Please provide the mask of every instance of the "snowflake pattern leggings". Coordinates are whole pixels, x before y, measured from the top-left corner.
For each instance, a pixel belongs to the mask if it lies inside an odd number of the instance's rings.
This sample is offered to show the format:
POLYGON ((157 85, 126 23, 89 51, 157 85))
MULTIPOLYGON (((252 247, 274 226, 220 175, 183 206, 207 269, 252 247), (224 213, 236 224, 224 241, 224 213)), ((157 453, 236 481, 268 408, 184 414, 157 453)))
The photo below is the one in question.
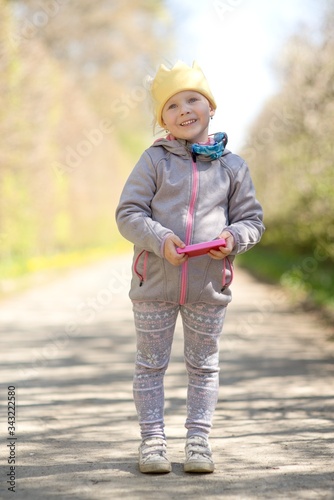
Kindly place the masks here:
POLYGON ((218 397, 219 379, 219 341, 227 307, 200 303, 181 306, 166 302, 134 302, 133 307, 135 324, 137 335, 137 350, 133 388, 134 400, 138 416, 142 439, 154 436, 165 437, 164 430, 164 376, 169 362, 177 317, 180 310, 183 325, 184 339, 184 356, 188 377, 187 402, 187 417, 185 425, 187 429, 187 437, 196 434, 205 437, 209 434, 212 424, 212 420, 218 397))

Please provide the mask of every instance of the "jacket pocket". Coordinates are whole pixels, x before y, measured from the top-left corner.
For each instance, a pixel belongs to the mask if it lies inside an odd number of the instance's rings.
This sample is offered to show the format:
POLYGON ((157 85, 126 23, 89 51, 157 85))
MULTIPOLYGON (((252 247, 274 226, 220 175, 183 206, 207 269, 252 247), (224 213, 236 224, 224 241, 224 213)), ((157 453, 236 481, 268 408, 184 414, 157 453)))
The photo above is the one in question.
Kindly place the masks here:
MULTIPOLYGON (((192 301, 200 301, 210 303, 219 303, 226 306, 231 300, 231 292, 229 287, 233 278, 233 267, 230 259, 225 258, 224 260, 218 260, 210 259, 203 271, 202 277, 198 278, 197 282, 197 288, 199 288, 197 297, 193 294, 192 301)), ((194 289, 196 288, 196 284, 193 282, 194 289)))
POLYGON ((234 275, 233 265, 228 256, 223 259, 222 279, 222 283, 221 292, 224 292, 232 283, 234 275))
POLYGON ((146 280, 147 276, 147 268, 148 258, 149 252, 145 250, 142 250, 138 255, 135 260, 133 266, 133 270, 134 274, 136 274, 140 281, 139 284, 140 288, 143 285, 146 280))

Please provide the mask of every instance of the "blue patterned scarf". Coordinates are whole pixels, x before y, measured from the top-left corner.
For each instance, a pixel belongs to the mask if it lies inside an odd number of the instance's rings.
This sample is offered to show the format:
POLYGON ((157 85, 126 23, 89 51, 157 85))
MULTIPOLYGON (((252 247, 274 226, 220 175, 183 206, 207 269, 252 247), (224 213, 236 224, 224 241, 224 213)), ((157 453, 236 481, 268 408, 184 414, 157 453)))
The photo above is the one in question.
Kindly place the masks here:
POLYGON ((191 152, 195 162, 196 160, 196 155, 200 155, 205 157, 210 160, 215 160, 222 156, 228 140, 227 134, 219 132, 210 137, 210 144, 204 144, 196 143, 192 144, 191 148, 191 152))

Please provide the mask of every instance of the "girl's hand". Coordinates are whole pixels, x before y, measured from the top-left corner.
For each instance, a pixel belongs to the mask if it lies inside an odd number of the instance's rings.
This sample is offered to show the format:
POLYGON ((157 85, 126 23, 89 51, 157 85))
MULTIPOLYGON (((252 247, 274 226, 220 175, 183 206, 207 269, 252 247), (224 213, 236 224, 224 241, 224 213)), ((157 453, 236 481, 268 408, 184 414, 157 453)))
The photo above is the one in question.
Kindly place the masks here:
POLYGON ((168 262, 175 266, 179 266, 185 262, 189 257, 185 254, 178 254, 176 250, 177 247, 185 248, 185 245, 177 235, 173 234, 166 238, 164 245, 164 256, 168 262))
POLYGON ((227 231, 223 231, 218 237, 219 239, 224 238, 226 241, 226 247, 219 247, 219 250, 212 250, 207 254, 212 258, 218 260, 220 260, 228 256, 232 251, 234 247, 235 243, 233 235, 229 232, 227 231))

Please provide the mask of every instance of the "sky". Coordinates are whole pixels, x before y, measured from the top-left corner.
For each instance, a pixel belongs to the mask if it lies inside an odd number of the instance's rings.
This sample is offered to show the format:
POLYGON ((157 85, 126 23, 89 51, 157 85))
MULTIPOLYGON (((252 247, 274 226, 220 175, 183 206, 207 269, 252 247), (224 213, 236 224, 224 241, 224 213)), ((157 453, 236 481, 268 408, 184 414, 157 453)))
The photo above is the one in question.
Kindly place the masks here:
POLYGON ((166 0, 171 16, 176 36, 175 62, 178 58, 190 65, 196 60, 206 75, 218 106, 215 116, 210 125, 210 132, 225 131, 229 137, 229 149, 236 151, 247 139, 247 129, 261 109, 264 101, 278 90, 277 78, 274 68, 274 62, 288 37, 303 25, 314 27, 319 20, 320 2, 316 0, 166 0))

